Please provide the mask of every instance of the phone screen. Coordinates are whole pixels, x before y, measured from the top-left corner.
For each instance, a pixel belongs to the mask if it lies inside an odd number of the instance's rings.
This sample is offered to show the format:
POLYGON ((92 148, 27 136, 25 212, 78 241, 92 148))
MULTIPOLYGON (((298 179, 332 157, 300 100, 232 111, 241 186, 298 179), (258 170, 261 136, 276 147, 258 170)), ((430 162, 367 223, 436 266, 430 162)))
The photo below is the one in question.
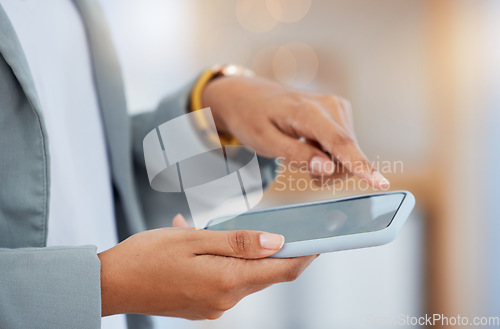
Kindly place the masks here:
POLYGON ((285 208, 264 210, 243 214, 225 221, 218 220, 216 224, 208 226, 207 230, 254 230, 280 234, 284 236, 286 242, 292 242, 368 232, 378 231, 390 225, 405 196, 403 192, 382 195, 361 197, 347 200, 316 204, 293 206, 285 208))

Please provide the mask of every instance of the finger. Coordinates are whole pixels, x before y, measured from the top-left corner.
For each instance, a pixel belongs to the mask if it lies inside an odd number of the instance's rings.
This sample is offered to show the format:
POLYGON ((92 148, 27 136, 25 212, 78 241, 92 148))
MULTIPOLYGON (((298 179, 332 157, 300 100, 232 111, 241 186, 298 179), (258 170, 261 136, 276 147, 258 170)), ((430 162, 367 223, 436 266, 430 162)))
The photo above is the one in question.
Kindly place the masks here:
POLYGON ((388 180, 375 170, 359 147, 357 143, 345 129, 332 119, 327 118, 318 111, 307 111, 309 115, 304 115, 305 111, 300 112, 303 114, 297 114, 295 127, 304 137, 315 140, 338 161, 351 173, 366 181, 373 186, 380 188, 387 188, 389 184, 388 180))
POLYGON ((351 103, 347 100, 343 98, 339 98, 338 102, 339 102, 340 107, 342 110, 343 116, 346 123, 345 126, 348 127, 355 139, 356 136, 354 130, 354 122, 351 103))
POLYGON ((189 225, 181 214, 177 214, 173 219, 172 222, 172 226, 175 227, 183 228, 190 227, 189 225))
POLYGON ((197 255, 204 254, 217 255, 248 259, 265 258, 275 253, 281 249, 284 243, 284 236, 265 232, 244 230, 232 231, 214 231, 200 230, 196 231, 197 237, 197 245, 195 248, 197 255))
POLYGON ((282 282, 288 282, 297 279, 318 255, 313 255, 311 256, 307 256, 283 259, 276 259, 270 258, 255 260, 249 260, 242 264, 242 268, 241 279, 245 284, 254 285, 272 284, 282 282))
POLYGON ((308 142, 304 142, 296 138, 282 132, 275 126, 270 123, 266 130, 264 129, 258 141, 269 150, 274 157, 286 159, 289 163, 298 167, 305 167, 311 173, 317 175, 331 175, 335 169, 335 165, 331 159, 321 150, 308 142))
POLYGON ((352 174, 345 172, 337 172, 332 175, 327 176, 323 175, 310 175, 311 177, 312 182, 317 186, 328 186, 335 185, 342 182, 343 183, 353 176, 352 175, 352 174))
POLYGON ((336 165, 335 172, 331 175, 318 175, 310 174, 312 180, 317 186, 321 186, 334 185, 340 182, 343 182, 349 179, 352 175, 341 163, 337 162, 334 164, 336 165))
POLYGON ((353 122, 352 109, 351 105, 349 101, 341 97, 333 95, 326 95, 322 94, 318 96, 318 104, 327 110, 325 111, 328 112, 334 120, 341 124, 341 126, 348 130, 352 137, 356 139, 353 122))
MULTIPOLYGON (((246 289, 242 291, 242 295, 240 299, 251 294, 267 288, 276 283, 287 281, 291 281, 295 279, 294 275, 298 276, 309 266, 311 262, 320 255, 313 255, 309 256, 278 260, 280 259, 271 259, 271 266, 276 266, 272 262, 278 262, 296 259, 305 262, 301 265, 304 267, 297 269, 295 268, 296 264, 291 264, 292 268, 290 271, 298 270, 294 273, 287 272, 287 273, 279 273, 271 271, 272 276, 268 276, 261 270, 257 270, 261 273, 256 277, 241 277, 242 282, 246 285, 246 289)), ((266 260, 247 260, 243 268, 248 274, 248 270, 244 267, 255 265, 256 262, 258 267, 259 266, 263 265, 267 267, 270 262, 266 260), (262 264, 258 263, 262 261, 262 264)), ((288 269, 285 269, 286 272, 288 269)))
POLYGON ((390 184, 388 180, 373 167, 359 147, 357 143, 353 141, 344 144, 340 143, 332 146, 332 153, 335 154, 335 158, 351 173, 356 176, 365 181, 374 187, 384 189, 388 188, 390 184))

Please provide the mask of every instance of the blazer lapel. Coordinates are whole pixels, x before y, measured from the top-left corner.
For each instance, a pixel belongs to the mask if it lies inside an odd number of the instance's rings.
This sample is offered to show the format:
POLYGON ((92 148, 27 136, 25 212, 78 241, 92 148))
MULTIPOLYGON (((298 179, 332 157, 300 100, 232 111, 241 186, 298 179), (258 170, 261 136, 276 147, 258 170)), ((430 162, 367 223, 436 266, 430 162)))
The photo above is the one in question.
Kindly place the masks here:
POLYGON ((3 206, 15 211, 4 211, 5 218, 2 226, 3 240, 11 241, 11 246, 25 247, 30 246, 42 247, 46 244, 50 186, 50 180, 48 138, 39 100, 29 66, 23 50, 16 33, 3 7, 0 4, 0 59, 3 65, 7 64, 10 71, 4 78, 12 80, 1 81, 11 94, 7 95, 0 95, 5 108, 0 109, 0 120, 3 120, 2 139, 0 148, 4 152, 3 156, 9 158, 1 163, 3 177, 0 177, 0 181, 4 190, 0 192, 0 201, 9 201, 3 206))
POLYGON ((21 45, 10 21, 2 6, 0 4, 0 52, 6 61, 12 69, 12 70, 22 87, 24 92, 37 113, 41 118, 40 103, 28 63, 21 45))

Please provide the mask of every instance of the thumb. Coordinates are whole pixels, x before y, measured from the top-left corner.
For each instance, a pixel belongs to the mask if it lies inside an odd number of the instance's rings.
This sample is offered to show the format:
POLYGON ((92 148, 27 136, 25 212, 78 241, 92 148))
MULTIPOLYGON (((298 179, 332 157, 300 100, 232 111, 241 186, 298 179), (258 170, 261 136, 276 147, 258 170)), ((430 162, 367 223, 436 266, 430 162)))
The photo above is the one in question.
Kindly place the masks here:
POLYGON ((244 230, 234 231, 213 231, 201 230, 196 232, 200 235, 198 249, 198 254, 208 254, 250 259, 263 258, 267 257, 279 251, 282 247, 285 241, 284 236, 265 232, 244 230))

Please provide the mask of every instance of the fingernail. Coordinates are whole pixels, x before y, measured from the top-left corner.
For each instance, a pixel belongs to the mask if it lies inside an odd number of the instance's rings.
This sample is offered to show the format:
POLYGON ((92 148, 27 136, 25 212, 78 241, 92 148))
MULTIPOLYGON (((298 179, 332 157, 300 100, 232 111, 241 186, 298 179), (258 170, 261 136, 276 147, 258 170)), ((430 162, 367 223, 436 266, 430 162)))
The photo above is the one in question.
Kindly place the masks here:
POLYGON ((316 156, 311 159, 310 164, 311 173, 319 175, 329 175, 333 174, 335 169, 335 165, 332 161, 325 158, 325 157, 320 156, 316 156))
POLYGON ((277 234, 266 233, 262 233, 261 235, 260 233, 260 243, 262 248, 274 250, 281 249, 285 241, 284 236, 277 234))
POLYGON ((378 182, 376 183, 382 188, 386 188, 390 186, 390 184, 388 180, 381 174, 377 171, 374 171, 371 176, 371 180, 374 182, 378 182))

